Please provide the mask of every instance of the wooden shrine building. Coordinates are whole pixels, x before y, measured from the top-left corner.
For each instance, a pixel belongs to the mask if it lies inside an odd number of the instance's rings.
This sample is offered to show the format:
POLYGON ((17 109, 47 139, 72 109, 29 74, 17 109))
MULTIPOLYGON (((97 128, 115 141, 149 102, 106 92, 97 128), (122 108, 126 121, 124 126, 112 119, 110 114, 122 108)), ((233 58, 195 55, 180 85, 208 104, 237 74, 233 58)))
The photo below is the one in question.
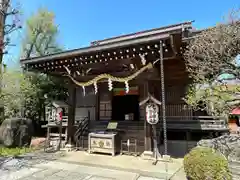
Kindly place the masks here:
MULTIPOLYGON (((69 80, 67 86, 69 90, 68 109, 68 141, 74 141, 74 136, 76 129, 74 125, 75 118, 79 116, 85 116, 89 113, 89 121, 87 127, 87 133, 105 130, 109 121, 118 122, 118 128, 121 132, 120 140, 134 139, 137 144, 137 152, 150 151, 153 149, 151 126, 145 121, 145 107, 139 105, 149 94, 162 103, 162 95, 160 69, 160 58, 163 58, 164 82, 164 91, 165 101, 168 154, 178 155, 186 153, 197 141, 206 136, 217 136, 227 130, 224 120, 216 119, 207 115, 205 112, 195 112, 190 108, 187 107, 183 99, 190 81, 185 66, 185 62, 182 55, 189 41, 194 34, 191 22, 187 22, 178 24, 107 39, 93 42, 87 47, 29 59, 22 59, 21 62, 25 69, 29 71, 36 71, 53 75, 69 80)), ((160 105, 159 110, 160 121, 157 125, 158 144, 161 152, 163 144, 163 132, 162 109, 160 105)))

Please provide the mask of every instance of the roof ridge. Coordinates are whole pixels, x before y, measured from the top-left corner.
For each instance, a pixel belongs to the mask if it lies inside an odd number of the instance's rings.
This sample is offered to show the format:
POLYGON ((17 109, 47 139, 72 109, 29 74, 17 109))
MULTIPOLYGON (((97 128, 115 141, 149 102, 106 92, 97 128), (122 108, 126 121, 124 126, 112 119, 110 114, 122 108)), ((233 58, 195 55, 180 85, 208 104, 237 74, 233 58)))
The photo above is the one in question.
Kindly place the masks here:
POLYGON ((149 29, 136 32, 124 34, 124 35, 115 36, 108 38, 107 38, 100 40, 95 40, 89 43, 92 45, 98 45, 99 43, 103 43, 110 40, 117 40, 118 38, 122 38, 130 36, 142 34, 154 31, 161 30, 177 26, 184 25, 190 25, 195 21, 187 21, 185 22, 174 24, 163 26, 156 28, 149 29))

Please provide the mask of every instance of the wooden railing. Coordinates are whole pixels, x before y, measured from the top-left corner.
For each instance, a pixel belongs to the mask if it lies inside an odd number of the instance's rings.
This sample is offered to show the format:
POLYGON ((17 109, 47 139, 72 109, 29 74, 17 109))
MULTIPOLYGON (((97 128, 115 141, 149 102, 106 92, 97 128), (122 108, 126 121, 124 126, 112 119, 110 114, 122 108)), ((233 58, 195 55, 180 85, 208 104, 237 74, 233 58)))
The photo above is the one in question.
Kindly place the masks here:
MULTIPOLYGON (((209 116, 166 116, 167 126, 168 129, 172 129, 193 130, 210 130, 227 131, 228 129, 228 125, 224 119, 225 118, 216 118, 209 116)), ((125 126, 129 127, 133 125, 133 126, 138 127, 143 127, 145 119, 143 121, 142 119, 139 121, 119 121, 118 129, 119 128, 123 127, 121 126, 125 126)), ((105 121, 102 120, 98 121, 93 121, 91 127, 93 129, 99 129, 103 130, 104 126, 106 128, 108 121, 105 121)), ((163 123, 161 115, 160 117, 160 121, 157 126, 162 129, 163 123)))
MULTIPOLYGON (((74 124, 78 125, 81 121, 84 121, 87 116, 75 116, 75 120, 74 124)), ((62 116, 62 124, 63 126, 67 126, 68 124, 68 116, 62 116)), ((56 124, 56 120, 55 120, 51 118, 48 119, 48 124, 52 125, 56 124)))
POLYGON ((215 118, 217 117, 205 116, 200 116, 196 117, 199 122, 200 122, 202 130, 203 129, 228 129, 228 125, 226 119, 222 118, 223 117, 219 117, 215 118))
MULTIPOLYGON (((167 128, 172 129, 190 129, 209 130, 227 130, 228 128, 228 126, 225 119, 223 118, 218 118, 210 116, 190 116, 192 117, 186 116, 167 116, 166 118, 167 124, 167 128)), ((162 117, 160 117, 160 125, 162 125, 162 117)))

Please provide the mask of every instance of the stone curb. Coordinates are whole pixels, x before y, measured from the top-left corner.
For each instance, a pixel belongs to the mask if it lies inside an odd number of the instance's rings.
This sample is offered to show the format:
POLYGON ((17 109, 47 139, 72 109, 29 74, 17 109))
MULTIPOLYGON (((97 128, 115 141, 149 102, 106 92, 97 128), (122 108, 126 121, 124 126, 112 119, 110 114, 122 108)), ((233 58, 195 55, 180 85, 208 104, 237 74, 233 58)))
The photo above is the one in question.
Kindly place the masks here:
POLYGON ((175 176, 176 176, 177 173, 178 175, 178 171, 179 172, 185 167, 181 166, 178 170, 169 177, 169 180, 170 180, 175 176))
POLYGON ((231 160, 229 163, 230 165, 234 165, 235 166, 240 167, 240 161, 231 160))

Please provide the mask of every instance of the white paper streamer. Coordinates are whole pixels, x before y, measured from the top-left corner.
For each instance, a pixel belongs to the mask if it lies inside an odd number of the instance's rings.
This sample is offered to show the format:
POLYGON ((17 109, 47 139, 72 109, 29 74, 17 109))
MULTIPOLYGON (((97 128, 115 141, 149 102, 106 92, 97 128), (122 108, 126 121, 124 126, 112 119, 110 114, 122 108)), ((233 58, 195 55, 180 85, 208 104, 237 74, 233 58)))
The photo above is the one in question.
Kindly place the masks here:
POLYGON ((142 64, 145 65, 146 65, 146 61, 145 56, 144 54, 139 54, 139 55, 141 59, 142 64))
POLYGON ((95 94, 99 93, 98 92, 97 82, 94 82, 94 86, 95 94))
POLYGON ((127 94, 129 91, 129 85, 127 81, 125 81, 125 90, 127 94))
POLYGON ((83 91, 83 95, 84 97, 86 93, 85 90, 85 86, 82 86, 83 91))
POLYGON ((112 81, 109 77, 108 81, 108 85, 109 91, 112 91, 113 88, 112 81))

